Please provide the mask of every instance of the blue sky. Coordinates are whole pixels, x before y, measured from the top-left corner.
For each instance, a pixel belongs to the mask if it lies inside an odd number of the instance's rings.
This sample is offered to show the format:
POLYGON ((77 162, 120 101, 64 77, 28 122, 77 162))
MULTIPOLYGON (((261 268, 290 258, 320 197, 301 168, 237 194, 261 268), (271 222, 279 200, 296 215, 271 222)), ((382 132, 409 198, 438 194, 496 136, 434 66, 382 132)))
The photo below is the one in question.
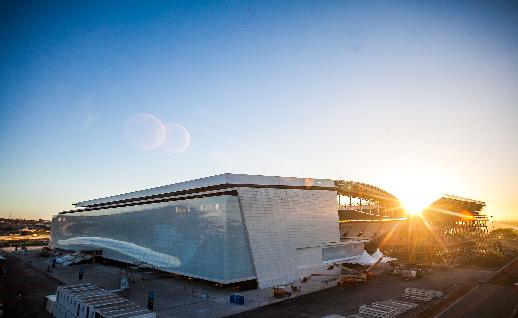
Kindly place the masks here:
POLYGON ((169 2, 87 1, 6 2, 0 5, 0 217, 12 212, 19 217, 49 217, 81 200, 227 172, 356 180, 373 183, 403 198, 447 192, 486 201, 489 213, 502 218, 517 217, 518 197, 518 6, 510 2, 355 2, 351 1, 169 2), (164 123, 178 123, 186 129, 190 137, 188 147, 180 153, 169 153, 161 147, 144 151, 127 139, 128 122, 137 114, 151 114, 164 123))

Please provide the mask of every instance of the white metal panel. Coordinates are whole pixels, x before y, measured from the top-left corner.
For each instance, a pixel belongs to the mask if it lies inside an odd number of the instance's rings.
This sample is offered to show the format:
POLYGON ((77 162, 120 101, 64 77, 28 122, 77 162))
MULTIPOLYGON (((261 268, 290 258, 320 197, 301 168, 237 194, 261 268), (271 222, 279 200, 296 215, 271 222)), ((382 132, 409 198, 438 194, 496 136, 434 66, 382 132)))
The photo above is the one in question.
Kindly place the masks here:
POLYGON ((323 245, 339 241, 338 217, 335 191, 320 190, 283 189, 261 188, 239 188, 238 191, 251 250, 253 262, 256 271, 259 287, 262 288, 289 283, 297 279, 301 273, 308 269, 298 269, 297 248, 318 247, 321 260, 321 249, 323 245))
POLYGON ((327 179, 300 178, 288 177, 252 175, 240 174, 231 174, 224 174, 186 181, 158 187, 131 192, 107 197, 83 201, 76 203, 76 207, 82 207, 90 205, 104 203, 153 195, 175 192, 206 187, 225 184, 248 184, 263 185, 304 186, 334 187, 334 181, 327 179))
POLYGON ((191 180, 158 187, 136 191, 107 197, 83 201, 74 204, 79 207, 122 200, 167 193, 199 188, 222 184, 226 184, 226 174, 223 174, 214 176, 191 180))

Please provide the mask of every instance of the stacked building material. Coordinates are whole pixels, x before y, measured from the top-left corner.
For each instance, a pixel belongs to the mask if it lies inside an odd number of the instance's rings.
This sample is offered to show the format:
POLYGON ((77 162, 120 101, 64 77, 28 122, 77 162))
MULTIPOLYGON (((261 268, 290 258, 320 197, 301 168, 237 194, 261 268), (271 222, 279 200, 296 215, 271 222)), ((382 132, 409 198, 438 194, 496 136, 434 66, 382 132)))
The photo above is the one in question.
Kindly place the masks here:
POLYGON ((389 308, 394 309, 400 314, 417 307, 417 304, 398 300, 391 299, 383 301, 371 303, 373 307, 382 308, 389 308))
POLYGON ((373 317, 388 318, 395 317, 400 314, 399 313, 398 309, 396 308, 384 306, 377 306, 372 304, 370 305, 364 305, 360 306, 359 313, 361 314, 365 314, 373 317))
POLYGON ((350 315, 346 318, 373 318, 371 317, 389 318, 398 316, 409 310, 416 308, 418 305, 414 303, 398 300, 392 299, 383 301, 375 302, 369 305, 362 305, 360 308, 358 314, 350 315))
POLYGON ((442 297, 442 292, 433 290, 422 289, 416 288, 406 288, 404 293, 402 297, 409 299, 419 300, 424 301, 429 301, 435 298, 442 297))
MULTIPOLYGON (((374 317, 385 318, 390 318, 398 316, 408 311, 418 307, 418 304, 406 301, 394 299, 389 299, 384 301, 374 302, 369 305, 361 305, 357 314, 347 316, 347 318, 370 318, 374 317)), ((414 288, 406 288, 402 296, 404 298, 425 301, 429 301, 432 299, 442 297, 442 292, 433 290, 414 288)))
POLYGON ((75 264, 83 263, 92 259, 92 255, 87 254, 79 252, 75 252, 75 253, 70 254, 62 256, 63 257, 56 258, 56 263, 65 266, 67 266, 75 264))

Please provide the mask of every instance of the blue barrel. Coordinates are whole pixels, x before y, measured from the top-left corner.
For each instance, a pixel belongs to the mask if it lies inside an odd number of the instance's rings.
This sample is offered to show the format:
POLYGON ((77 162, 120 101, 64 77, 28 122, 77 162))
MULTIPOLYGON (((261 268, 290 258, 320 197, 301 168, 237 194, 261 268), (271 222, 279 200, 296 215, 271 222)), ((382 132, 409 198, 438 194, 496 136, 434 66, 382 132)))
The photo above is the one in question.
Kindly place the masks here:
POLYGON ((230 303, 235 303, 235 296, 237 296, 233 293, 231 293, 230 296, 230 303))
POLYGON ((235 303, 239 305, 244 305, 244 296, 240 295, 235 295, 235 303))

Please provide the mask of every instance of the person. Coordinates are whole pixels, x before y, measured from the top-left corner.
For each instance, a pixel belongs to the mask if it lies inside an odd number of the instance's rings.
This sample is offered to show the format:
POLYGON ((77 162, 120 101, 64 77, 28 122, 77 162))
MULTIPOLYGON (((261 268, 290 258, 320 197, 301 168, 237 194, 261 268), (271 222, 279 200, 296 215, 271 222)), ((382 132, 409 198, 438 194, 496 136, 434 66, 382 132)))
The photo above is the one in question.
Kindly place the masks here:
POLYGON ((153 311, 154 305, 155 294, 154 291, 149 291, 148 294, 148 299, 147 308, 152 311, 153 311))
POLYGON ((81 266, 79 269, 79 280, 82 280, 84 275, 84 270, 81 266))
POLYGON ((56 260, 55 256, 52 260, 52 268, 55 268, 56 266, 56 260))
POLYGON ((20 312, 23 306, 22 307, 23 296, 21 291, 18 291, 16 295, 16 312, 20 312))

